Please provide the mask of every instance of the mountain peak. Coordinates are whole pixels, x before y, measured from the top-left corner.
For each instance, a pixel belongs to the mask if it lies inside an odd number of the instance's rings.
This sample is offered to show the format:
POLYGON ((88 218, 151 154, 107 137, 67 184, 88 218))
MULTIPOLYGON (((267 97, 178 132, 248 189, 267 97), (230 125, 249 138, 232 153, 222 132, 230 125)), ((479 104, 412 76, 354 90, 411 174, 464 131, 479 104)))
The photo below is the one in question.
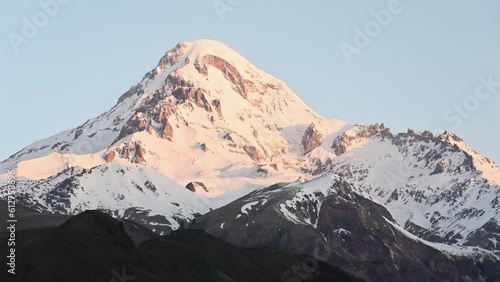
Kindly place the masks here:
MULTIPOLYGON (((287 128, 292 129, 301 124, 311 124, 325 119, 312 110, 284 83, 254 66, 242 56, 223 43, 213 40, 203 39, 198 41, 180 43, 165 53, 155 68, 146 74, 142 80, 119 98, 118 102, 113 108, 97 117, 77 127, 36 143, 15 154, 9 160, 18 162, 48 156, 63 160, 35 178, 41 178, 57 173, 70 164, 91 168, 102 161, 94 158, 83 164, 80 157, 67 161, 68 156, 100 153, 106 162, 111 162, 120 156, 130 160, 134 163, 144 163, 143 156, 147 147, 143 144, 154 144, 160 142, 158 139, 170 141, 181 147, 189 140, 191 148, 198 148, 203 144, 208 144, 206 151, 215 152, 220 149, 219 155, 228 151, 248 157, 255 161, 264 162, 287 151, 289 141, 280 130, 287 128), (212 144, 221 138, 230 142, 216 145, 212 144)), ((185 150, 180 148, 171 148, 179 152, 185 150)))
POLYGON ((193 51, 191 53, 204 55, 208 54, 219 55, 223 56, 227 58, 226 56, 234 56, 238 57, 238 55, 241 59, 245 59, 230 47, 224 43, 219 41, 208 39, 200 39, 195 41, 187 42, 182 42, 177 45, 184 46, 193 51))
POLYGON ((205 56, 210 55, 221 59, 228 62, 228 63, 241 72, 251 71, 256 72, 261 72, 237 52, 222 42, 208 39, 201 39, 195 41, 178 43, 175 47, 167 51, 158 64, 156 68, 158 72, 173 66, 180 67, 188 65, 192 62, 196 63, 197 61, 202 60, 205 56))
MULTIPOLYGON (((178 84, 182 87, 201 88, 207 90, 215 87, 218 92, 229 92, 224 89, 225 80, 229 82, 232 89, 246 99, 253 93, 264 95, 269 89, 276 90, 282 95, 288 95, 287 99, 300 100, 283 82, 259 69, 253 65, 240 54, 222 42, 206 39, 202 39, 190 42, 181 42, 164 54, 154 69, 147 73, 139 84, 133 87, 119 99, 119 103, 136 94, 137 90, 142 90, 140 94, 146 94, 158 91, 163 94, 171 90, 173 84, 178 84)), ((308 108, 303 102, 302 107, 308 108)), ((254 96, 258 100, 260 95, 254 96)))

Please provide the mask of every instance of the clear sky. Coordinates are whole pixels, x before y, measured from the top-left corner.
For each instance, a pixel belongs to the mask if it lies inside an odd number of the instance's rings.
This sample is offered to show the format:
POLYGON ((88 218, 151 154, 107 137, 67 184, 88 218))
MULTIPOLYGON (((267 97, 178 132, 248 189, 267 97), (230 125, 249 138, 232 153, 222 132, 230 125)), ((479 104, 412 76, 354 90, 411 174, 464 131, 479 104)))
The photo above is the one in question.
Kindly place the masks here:
POLYGON ((323 116, 354 122, 371 123, 383 122, 395 132, 404 131, 408 128, 423 130, 447 129, 457 133, 476 150, 500 164, 500 16, 500 0, 470 1, 379 0, 321 1, 202 0, 180 1, 153 0, 147 1, 124 1, 28 0, 3 2, 0 14, 0 55, 1 134, 0 159, 4 159, 32 142, 74 127, 109 109, 122 93, 141 80, 146 71, 154 67, 163 54, 178 43, 204 38, 222 41, 240 53, 257 66, 286 82, 304 101, 323 116))

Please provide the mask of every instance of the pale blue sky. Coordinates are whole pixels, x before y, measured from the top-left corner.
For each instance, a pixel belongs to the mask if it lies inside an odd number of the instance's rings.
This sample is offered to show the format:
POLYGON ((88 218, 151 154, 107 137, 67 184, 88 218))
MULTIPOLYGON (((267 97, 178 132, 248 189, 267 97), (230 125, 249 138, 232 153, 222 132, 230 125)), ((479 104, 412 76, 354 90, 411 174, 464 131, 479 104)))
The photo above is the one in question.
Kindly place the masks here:
POLYGON ((390 22, 348 63, 339 46, 343 42, 354 45, 355 27, 363 29, 374 19, 370 12, 387 9, 389 1, 293 1, 221 0, 217 3, 234 3, 235 7, 220 18, 211 0, 173 1, 87 1, 65 0, 65 4, 26 42, 19 44, 17 54, 11 44, 12 32, 22 37, 23 16, 32 21, 34 15, 43 25, 43 11, 38 1, 9 1, 3 4, 0 14, 0 55, 1 133, 0 160, 5 158, 32 142, 78 125, 110 108, 120 95, 141 79, 147 70, 153 67, 164 53, 179 42, 208 38, 223 41, 259 67, 283 80, 316 111, 327 117, 366 123, 383 122, 397 132, 412 128, 419 130, 442 128, 456 132, 476 150, 500 164, 500 116, 500 86, 491 87, 495 92, 482 92, 483 101, 473 97, 481 76, 500 82, 500 2, 496 0, 478 1, 447 1, 401 0, 398 14, 393 14, 390 22), (469 103, 463 117, 454 112, 453 105, 469 103))

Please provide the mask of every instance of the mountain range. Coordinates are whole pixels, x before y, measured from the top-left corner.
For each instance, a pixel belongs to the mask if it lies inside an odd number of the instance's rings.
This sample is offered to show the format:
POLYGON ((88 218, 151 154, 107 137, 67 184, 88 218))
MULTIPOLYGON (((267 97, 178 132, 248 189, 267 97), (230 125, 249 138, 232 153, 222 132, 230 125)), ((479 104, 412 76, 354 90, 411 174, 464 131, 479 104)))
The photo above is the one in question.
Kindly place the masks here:
MULTIPOLYGON (((114 107, 76 127, 30 145, 0 163, 0 188, 6 189, 8 170, 17 170, 17 204, 37 211, 73 216, 89 210, 98 210, 118 219, 131 221, 159 235, 165 235, 189 225, 194 226, 239 247, 271 247, 287 252, 312 256, 369 281, 496 281, 500 267, 500 171, 495 163, 473 150, 458 136, 450 132, 436 133, 409 129, 401 133, 394 132, 383 124, 361 124, 326 118, 313 111, 282 81, 262 71, 223 43, 210 40, 200 40, 188 43, 180 43, 161 58, 157 66, 121 96, 114 107)), ((335 98, 325 102, 335 104, 335 98)))

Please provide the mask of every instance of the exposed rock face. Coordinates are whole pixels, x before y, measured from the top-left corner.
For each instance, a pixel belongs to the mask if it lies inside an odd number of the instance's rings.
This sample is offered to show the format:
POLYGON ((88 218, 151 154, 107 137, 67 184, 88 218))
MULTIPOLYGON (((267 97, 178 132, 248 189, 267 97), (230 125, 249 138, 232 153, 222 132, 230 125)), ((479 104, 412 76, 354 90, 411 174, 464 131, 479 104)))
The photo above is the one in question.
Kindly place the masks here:
POLYGON ((116 157, 116 153, 115 151, 111 151, 109 152, 104 156, 104 160, 108 163, 112 162, 115 158, 116 157))
POLYGON ((168 121, 165 121, 163 129, 160 136, 164 139, 172 140, 174 134, 173 132, 173 128, 168 121))
POLYGON ((179 87, 188 88, 193 88, 196 86, 191 82, 186 80, 175 72, 171 72, 167 77, 165 81, 165 85, 164 89, 171 90, 173 90, 179 87))
MULTIPOLYGON (((192 109, 196 107, 204 109, 208 113, 217 112, 219 118, 223 119, 222 106, 221 101, 217 99, 210 101, 207 100, 204 89, 198 88, 174 72, 172 72, 167 77, 165 81, 165 86, 156 91, 153 95, 148 96, 147 100, 125 124, 122 128, 120 133, 115 142, 119 141, 125 137, 137 132, 147 131, 151 134, 155 133, 159 136, 164 139, 172 140, 174 135, 173 128, 169 120, 172 118, 180 118, 176 116, 176 107, 180 104, 185 104, 192 109), (167 91, 171 91, 171 96, 175 99, 169 99, 167 91), (155 126, 152 124, 160 124, 160 126, 155 126)), ((161 60, 167 64, 176 60, 168 56, 161 60)), ((233 69, 229 67, 228 74, 228 79, 233 78, 233 69)), ((155 70, 150 74, 153 79, 157 75, 155 70)), ((215 121, 212 115, 212 123, 215 121)), ((221 67, 225 66, 222 62, 221 67)))
MULTIPOLYGON (((146 163, 146 161, 144 157, 146 151, 145 150, 142 146, 140 142, 131 142, 133 143, 129 143, 125 144, 120 153, 121 158, 130 160, 133 163, 142 164, 146 163)), ((108 153, 105 158, 107 158, 110 154, 114 157, 116 157, 115 153, 113 151, 109 153, 108 153)))
POLYGON ((467 237, 465 245, 474 246, 478 246, 482 248, 492 250, 497 249, 500 244, 500 224, 499 219, 493 218, 485 224, 479 229, 474 232, 467 237))
POLYGON ((243 145, 242 148, 248 155, 252 160, 259 162, 263 160, 264 160, 264 156, 261 153, 257 148, 253 146, 243 145))
POLYGON ((135 145, 135 155, 133 161, 135 163, 141 164, 146 163, 146 160, 144 158, 145 150, 146 149, 142 148, 141 144, 137 142, 135 145))
POLYGON ((115 141, 115 142, 119 140, 136 132, 139 132, 147 130, 149 124, 148 123, 140 114, 135 114, 129 119, 122 129, 119 135, 115 141))
POLYGON ((382 139, 393 139, 394 135, 391 133, 390 129, 385 127, 384 124, 380 124, 376 123, 378 124, 370 125, 362 130, 354 136, 344 133, 336 138, 330 148, 335 149, 335 155, 339 156, 345 153, 349 147, 355 143, 359 140, 368 138, 373 137, 378 137, 382 139))
POLYGON ((219 100, 216 99, 212 101, 212 105, 213 105, 220 118, 222 119, 224 118, 222 112, 221 104, 220 100, 219 100))
POLYGON ((200 191, 198 190, 202 189, 206 192, 209 193, 209 190, 204 183, 200 182, 191 182, 186 185, 186 189, 191 190, 189 191, 195 192, 200 191))
MULTIPOLYGON (((431 242, 444 243, 445 241, 449 241, 449 239, 445 238, 444 238, 435 232, 431 230, 426 229, 408 220, 404 225, 404 229, 413 234, 418 234, 418 237, 428 241, 431 242)), ((396 197, 396 202, 397 200, 397 193, 395 193, 396 197)))
POLYGON ((500 275, 500 263, 491 256, 479 253, 470 257, 457 257, 447 255, 416 240, 408 233, 400 231, 390 214, 385 208, 357 194, 352 186, 340 179, 333 180, 329 192, 315 191, 316 182, 295 187, 284 184, 277 184, 244 197, 220 209, 211 212, 197 219, 197 224, 208 232, 229 242, 244 247, 276 246, 286 251, 311 255, 318 259, 343 268, 368 281, 405 281, 463 281, 464 277, 469 277, 473 281, 482 281, 487 278, 491 279, 500 275), (248 203, 255 203, 250 209, 246 208, 248 203), (220 229, 221 222, 228 228, 220 229))
POLYGON ((310 152, 321 145, 323 136, 319 131, 314 123, 312 123, 307 129, 305 132, 303 137, 302 142, 303 147, 306 154, 310 152))
POLYGON ((460 167, 459 167, 458 171, 460 172, 467 171, 476 171, 476 168, 474 164, 474 160, 472 156, 470 154, 466 153, 464 153, 466 156, 466 158, 460 167))
POLYGON ((206 99, 202 89, 188 88, 176 88, 172 93, 173 96, 177 99, 178 103, 183 103, 188 100, 192 101, 195 105, 201 108, 203 108, 208 112, 212 112, 212 109, 210 105, 206 99))
POLYGON ((344 133, 343 134, 335 139, 331 147, 333 149, 335 149, 335 153, 338 157, 339 156, 345 153, 350 145, 351 145, 351 142, 357 138, 348 135, 344 133))
POLYGON ((122 103, 125 100, 135 95, 140 95, 144 93, 143 89, 142 88, 139 84, 137 84, 132 87, 120 97, 117 103, 118 104, 122 103))
POLYGON ((270 164, 269 166, 275 170, 276 171, 278 171, 278 167, 277 164, 270 164))
POLYGON ((207 152, 208 150, 208 148, 206 144, 204 143, 200 145, 200 148, 203 150, 201 151, 207 152))
POLYGON ((256 162, 259 162, 264 161, 267 155, 266 152, 252 145, 251 144, 247 139, 240 135, 234 132, 231 132, 224 135, 223 139, 228 141, 230 142, 229 146, 240 149, 241 150, 246 154, 253 160, 256 162))
POLYGON ((135 114, 126 122, 114 143, 134 133, 139 132, 146 131, 151 134, 156 134, 164 139, 172 140, 174 135, 173 128, 168 120, 175 112, 175 108, 173 104, 167 101, 160 106, 157 106, 159 97, 153 96, 149 98, 149 103, 145 104, 142 108, 139 108, 135 114), (152 123, 158 124, 160 126, 154 127, 152 123))
POLYGON ((271 164, 262 165, 258 165, 257 167, 256 174, 257 177, 266 177, 271 174, 278 171, 278 167, 277 164, 275 164, 271 163, 271 164))
POLYGON ((270 172, 266 169, 262 168, 258 168, 257 170, 257 174, 260 174, 264 176, 268 176, 266 175, 270 172))
POLYGON ((441 160, 436 166, 435 170, 431 173, 431 175, 443 173, 445 171, 446 167, 446 162, 443 160, 441 160))
POLYGON ((77 138, 81 136, 82 133, 83 135, 83 129, 79 129, 77 130, 76 131, 74 136, 74 140, 79 139, 77 138))
MULTIPOLYGON (((187 47, 185 43, 179 43, 172 49, 167 52, 161 59, 158 64, 159 67, 164 68, 171 66, 176 63, 180 61, 180 60, 186 53, 186 49, 187 47)), ((156 69, 153 71, 155 76, 156 74, 156 69)))
POLYGON ((208 69, 207 65, 215 67, 219 70, 224 74, 225 78, 231 81, 233 85, 233 89, 238 93, 244 98, 247 99, 248 95, 246 91, 244 82, 242 77, 238 70, 235 67, 225 60, 217 56, 213 55, 205 55, 201 61, 195 62, 195 66, 199 72, 205 75, 208 75, 208 69))

